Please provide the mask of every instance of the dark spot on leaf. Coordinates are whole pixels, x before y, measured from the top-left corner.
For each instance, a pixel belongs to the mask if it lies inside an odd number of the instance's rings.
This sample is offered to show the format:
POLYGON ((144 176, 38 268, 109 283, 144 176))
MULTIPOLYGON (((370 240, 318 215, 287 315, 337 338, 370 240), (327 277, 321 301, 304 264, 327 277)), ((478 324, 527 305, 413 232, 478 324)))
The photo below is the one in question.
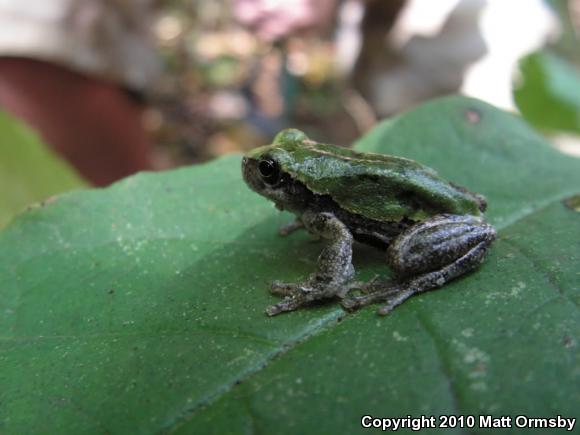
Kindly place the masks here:
POLYGON ((471 124, 477 124, 481 121, 482 115, 478 110, 471 108, 469 108, 465 110, 465 117, 467 121, 471 124))
POLYGON ((27 206, 24 211, 27 212, 38 208, 42 208, 53 203, 56 203, 59 199, 60 198, 56 195, 48 198, 38 203, 32 204, 27 206))
POLYGON ((43 207, 50 204, 55 203, 57 202, 59 198, 55 195, 48 198, 41 202, 41 207, 43 207))
POLYGON ((115 289, 112 288, 108 290, 108 294, 112 295, 113 294, 115 293, 115 289))
POLYGON ((567 335, 562 338, 562 344, 567 348, 571 347, 574 345, 574 341, 572 337, 567 335))
POLYGON ((580 194, 578 194, 564 200, 563 202, 566 207, 576 212, 580 212, 580 194))

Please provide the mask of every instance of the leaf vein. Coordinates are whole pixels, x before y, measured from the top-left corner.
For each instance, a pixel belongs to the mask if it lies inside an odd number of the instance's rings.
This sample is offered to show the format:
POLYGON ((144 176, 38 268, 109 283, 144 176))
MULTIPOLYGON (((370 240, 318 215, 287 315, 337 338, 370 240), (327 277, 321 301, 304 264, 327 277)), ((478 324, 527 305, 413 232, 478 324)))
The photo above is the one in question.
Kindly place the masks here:
POLYGON ((264 359, 257 365, 249 368, 243 372, 235 379, 217 389, 213 392, 201 398, 191 406, 183 411, 177 416, 160 429, 160 433, 172 433, 192 419, 200 410, 214 402, 237 386, 265 368, 274 360, 279 358, 293 350, 311 338, 329 329, 334 325, 338 324, 346 315, 342 310, 338 309, 319 321, 310 328, 277 348, 273 352, 266 354, 264 359))

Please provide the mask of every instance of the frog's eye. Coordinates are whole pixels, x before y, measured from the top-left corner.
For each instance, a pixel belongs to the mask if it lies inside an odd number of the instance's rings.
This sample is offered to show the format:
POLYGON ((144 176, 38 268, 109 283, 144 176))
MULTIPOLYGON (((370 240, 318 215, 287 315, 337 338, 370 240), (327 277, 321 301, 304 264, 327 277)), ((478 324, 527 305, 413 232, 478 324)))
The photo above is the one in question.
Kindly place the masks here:
POLYGON ((274 160, 268 159, 262 159, 258 165, 258 170, 264 182, 268 184, 274 184, 278 181, 280 176, 280 172, 278 164, 274 160))

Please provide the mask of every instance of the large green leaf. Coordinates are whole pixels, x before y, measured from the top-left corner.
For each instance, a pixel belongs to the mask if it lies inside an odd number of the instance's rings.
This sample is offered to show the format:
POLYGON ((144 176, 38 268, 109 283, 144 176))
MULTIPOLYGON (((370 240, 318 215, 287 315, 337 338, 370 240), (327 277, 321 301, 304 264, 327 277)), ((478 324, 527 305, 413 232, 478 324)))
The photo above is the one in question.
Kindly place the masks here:
MULTIPOLYGON (((290 220, 242 184, 237 155, 201 166, 159 174, 141 174, 106 189, 66 194, 45 207, 30 210, 19 217, 0 236, 0 432, 5 433, 282 433, 354 433, 363 414, 387 417, 426 414, 520 414, 577 417, 580 404, 579 300, 580 215, 561 201, 580 190, 580 160, 560 155, 516 118, 475 100, 453 97, 431 102, 376 128, 357 145, 361 149, 387 152, 415 158, 438 169, 445 177, 488 196, 490 220, 499 228, 499 238, 484 265, 476 272, 438 290, 416 297, 381 319, 371 307, 349 315, 332 303, 268 319, 263 309, 277 300, 266 291, 272 279, 296 280, 313 270, 320 247, 303 234, 284 238, 275 236, 277 225, 290 220)), ((361 278, 387 273, 382 252, 358 246, 355 251, 355 265, 361 278)))
POLYGON ((524 118, 538 128, 549 130, 559 130, 580 133, 580 71, 572 64, 554 54, 546 52, 537 52, 526 57, 520 63, 520 80, 514 91, 514 98, 518 107, 524 118))
POLYGON ((16 214, 30 204, 46 199, 52 195, 73 189, 84 185, 80 179, 71 168, 51 153, 26 126, 0 111, 0 229, 16 214))

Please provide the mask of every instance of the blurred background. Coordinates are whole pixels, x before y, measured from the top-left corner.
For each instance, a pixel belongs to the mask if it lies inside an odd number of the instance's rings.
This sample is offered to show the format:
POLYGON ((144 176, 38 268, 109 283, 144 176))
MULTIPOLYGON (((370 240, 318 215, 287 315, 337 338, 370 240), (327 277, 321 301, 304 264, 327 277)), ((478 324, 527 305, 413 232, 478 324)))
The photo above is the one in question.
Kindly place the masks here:
POLYGON ((562 151, 580 157, 580 0, 437 0, 65 0, 0 0, 0 227, 26 205, 77 186, 104 186, 140 170, 157 170, 203 162, 222 154, 243 151, 269 142, 278 130, 290 126, 302 129, 318 141, 348 146, 382 119, 405 110, 425 100, 452 93, 471 95, 521 115, 562 151))

